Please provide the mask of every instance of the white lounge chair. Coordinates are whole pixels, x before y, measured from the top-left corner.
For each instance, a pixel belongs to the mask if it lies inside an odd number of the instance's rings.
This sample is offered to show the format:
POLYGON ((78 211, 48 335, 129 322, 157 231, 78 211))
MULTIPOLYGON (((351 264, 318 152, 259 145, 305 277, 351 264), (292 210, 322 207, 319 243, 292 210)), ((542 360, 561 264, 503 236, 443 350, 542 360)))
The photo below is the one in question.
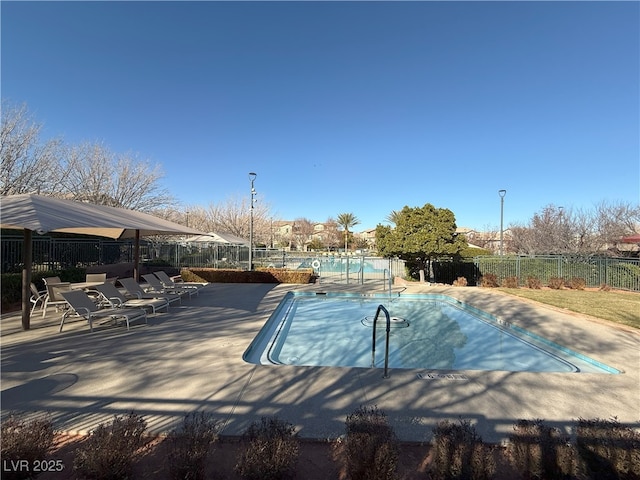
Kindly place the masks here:
POLYGON ((161 298, 142 299, 134 298, 128 298, 113 284, 108 282, 102 285, 98 285, 94 288, 100 293, 102 298, 106 301, 111 308, 118 308, 122 307, 133 308, 151 308, 152 313, 156 313, 156 310, 164 308, 168 310, 169 304, 168 300, 161 298))
POLYGON ((154 292, 176 294, 182 297, 188 295, 190 299, 193 295, 199 293, 194 289, 183 288, 177 287, 174 288, 170 287, 165 287, 158 277, 153 274, 146 274, 142 276, 151 288, 148 291, 154 292))
POLYGON ((156 271, 154 273, 165 287, 170 288, 184 288, 195 289, 196 292, 205 285, 199 283, 179 281, 174 281, 166 272, 162 271, 156 271))
POLYGON ((30 298, 30 302, 32 303, 31 316, 33 314, 38 305, 39 305, 41 309, 44 308, 44 304, 46 300, 48 294, 46 289, 42 291, 39 291, 34 283, 31 283, 30 286, 31 292, 32 294, 30 298))
POLYGON ((143 299, 163 298, 171 304, 175 302, 181 303, 181 296, 176 294, 153 292, 147 292, 142 287, 134 278, 130 277, 117 280, 124 287, 128 294, 134 298, 143 299))
POLYGON ((107 281, 107 277, 106 273, 87 273, 86 275, 85 282, 89 283, 92 282, 103 282, 103 283, 107 281))
POLYGON ((62 292, 61 294, 71 307, 63 314, 60 327, 61 332, 66 319, 69 315, 74 314, 83 317, 88 321, 91 331, 93 331, 93 320, 104 319, 108 319, 115 321, 122 319, 126 320, 127 330, 130 328, 130 321, 142 317, 147 323, 147 317, 146 310, 141 309, 108 308, 102 309, 82 290, 73 290, 66 292, 62 292))
POLYGON ((45 317, 49 306, 54 306, 57 308, 61 307, 66 308, 67 304, 66 300, 61 296, 61 293, 71 291, 71 287, 69 281, 64 283, 47 283, 46 285, 47 295, 44 301, 42 318, 45 317))

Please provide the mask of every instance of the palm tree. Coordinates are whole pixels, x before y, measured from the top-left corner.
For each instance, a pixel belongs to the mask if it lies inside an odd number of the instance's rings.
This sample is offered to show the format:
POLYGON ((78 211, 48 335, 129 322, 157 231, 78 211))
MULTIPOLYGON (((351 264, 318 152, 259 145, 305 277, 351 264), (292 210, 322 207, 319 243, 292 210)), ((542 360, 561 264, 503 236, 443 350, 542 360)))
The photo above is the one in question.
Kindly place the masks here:
POLYGON ((400 211, 393 210, 387 215, 386 220, 395 225, 397 225, 399 219, 401 215, 400 211))
POLYGON ((359 219, 355 215, 351 213, 342 213, 337 216, 337 224, 344 228, 345 236, 345 253, 347 252, 348 242, 349 229, 356 225, 360 223, 359 219))

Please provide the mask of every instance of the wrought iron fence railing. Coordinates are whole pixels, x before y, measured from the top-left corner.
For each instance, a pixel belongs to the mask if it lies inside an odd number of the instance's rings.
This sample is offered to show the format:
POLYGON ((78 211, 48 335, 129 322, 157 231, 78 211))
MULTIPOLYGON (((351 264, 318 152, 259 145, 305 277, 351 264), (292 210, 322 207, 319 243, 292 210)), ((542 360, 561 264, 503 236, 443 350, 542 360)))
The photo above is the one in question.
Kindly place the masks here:
POLYGON ((568 282, 575 278, 584 280, 587 287, 599 287, 606 285, 612 288, 635 291, 640 291, 640 259, 632 258, 590 257, 550 256, 521 257, 516 256, 493 256, 489 257, 474 257, 475 273, 480 277, 487 274, 493 274, 500 281, 510 277, 517 277, 520 285, 525 285, 529 277, 536 278, 546 285, 553 278, 560 278, 568 282))
MULTIPOLYGON (((86 267, 92 265, 128 262, 133 261, 133 241, 118 241, 98 239, 75 239, 40 237, 33 237, 32 244, 32 271, 54 271, 77 267, 86 267)), ((0 268, 1 273, 19 273, 22 269, 23 263, 23 241, 21 237, 13 237, 3 236, 0 240, 0 257, 1 261, 0 268)))
MULTIPOLYGON (((457 277, 464 276, 472 286, 478 284, 482 275, 494 274, 500 282, 509 277, 517 277, 520 285, 525 285, 528 277, 535 277, 545 284, 553 277, 569 280, 576 278, 583 279, 588 287, 607 285, 613 288, 640 292, 640 259, 633 258, 549 256, 521 257, 517 256, 479 256, 468 262, 434 262, 433 268, 436 282, 451 284, 457 277)), ((397 276, 405 278, 405 262, 397 259, 385 259, 372 256, 306 252, 292 252, 281 249, 255 249, 253 253, 254 267, 313 268, 321 282, 339 282, 350 283, 383 280, 397 276)), ((33 271, 45 271, 133 261, 133 241, 127 240, 51 238, 44 236, 33 238, 33 271)), ((249 268, 249 249, 245 246, 221 244, 145 240, 141 242, 140 253, 142 262, 162 261, 173 267, 249 268)), ((19 273, 22 269, 22 238, 18 236, 2 236, 0 252, 2 273, 19 273)))
MULTIPOLYGON (((390 278, 394 276, 405 277, 404 262, 396 259, 392 260, 360 255, 344 255, 308 252, 292 252, 282 249, 254 249, 252 259, 255 267, 296 268, 312 268, 322 281, 343 282, 347 283, 390 278)), ((53 238, 45 236, 33 238, 33 271, 54 271, 77 267, 128 262, 133 262, 133 242, 129 240, 117 241, 101 239, 85 239, 53 238)), ((200 267, 249 269, 249 250, 247 246, 209 243, 188 243, 172 241, 155 241, 145 238, 140 245, 140 258, 143 263, 160 261, 174 267, 200 267)), ((3 236, 0 240, 1 246, 1 273, 19 273, 22 269, 22 237, 3 236)))

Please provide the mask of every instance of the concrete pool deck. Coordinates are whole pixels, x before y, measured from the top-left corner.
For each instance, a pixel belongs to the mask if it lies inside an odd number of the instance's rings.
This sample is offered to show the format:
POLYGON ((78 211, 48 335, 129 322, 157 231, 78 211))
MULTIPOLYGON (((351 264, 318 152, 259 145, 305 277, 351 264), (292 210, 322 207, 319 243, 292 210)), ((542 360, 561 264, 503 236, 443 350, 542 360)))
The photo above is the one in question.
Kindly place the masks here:
POLYGON ((211 412, 222 424, 221 436, 239 436, 253 421, 272 414, 295 425, 302 439, 329 439, 344 434, 346 416, 362 405, 376 406, 385 413, 401 441, 430 441, 433 427, 441 420, 469 420, 486 442, 504 442, 518 419, 544 419, 546 423, 570 434, 577 418, 616 418, 623 424, 640 429, 640 331, 523 301, 496 291, 474 287, 430 287, 418 285, 408 287, 407 293, 440 293, 454 297, 624 372, 617 375, 604 374, 459 371, 467 379, 427 378, 425 371, 390 369, 390 378, 382 379, 382 369, 256 365, 243 362, 242 354, 288 290, 322 291, 359 289, 335 285, 212 284, 202 289, 199 295, 166 312, 149 316, 148 323, 133 323, 130 330, 109 325, 97 326, 91 334, 85 321, 66 322, 63 332, 57 332, 60 314, 53 311, 43 319, 37 311, 32 320, 32 330, 21 331, 19 312, 1 316, 1 404, 3 420, 9 413, 50 414, 57 429, 69 433, 85 433, 116 415, 134 411, 146 418, 151 433, 166 433, 180 423, 185 413, 196 409, 211 412))

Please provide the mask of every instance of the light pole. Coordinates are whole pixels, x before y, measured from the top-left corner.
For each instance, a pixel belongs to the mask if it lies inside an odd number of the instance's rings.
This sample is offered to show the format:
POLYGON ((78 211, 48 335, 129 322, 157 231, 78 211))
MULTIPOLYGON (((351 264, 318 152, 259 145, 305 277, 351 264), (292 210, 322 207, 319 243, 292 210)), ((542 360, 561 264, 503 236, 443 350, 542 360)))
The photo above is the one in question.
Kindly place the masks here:
POLYGON ((498 191, 501 200, 500 223, 500 240, 499 255, 502 256, 503 254, 503 218, 504 202, 504 198, 506 194, 506 189, 502 189, 498 191))
POLYGON ((250 193, 250 236, 249 259, 249 270, 253 270, 253 213, 255 200, 256 191, 254 187, 254 182, 258 174, 250 171, 249 176, 251 188, 250 193))

